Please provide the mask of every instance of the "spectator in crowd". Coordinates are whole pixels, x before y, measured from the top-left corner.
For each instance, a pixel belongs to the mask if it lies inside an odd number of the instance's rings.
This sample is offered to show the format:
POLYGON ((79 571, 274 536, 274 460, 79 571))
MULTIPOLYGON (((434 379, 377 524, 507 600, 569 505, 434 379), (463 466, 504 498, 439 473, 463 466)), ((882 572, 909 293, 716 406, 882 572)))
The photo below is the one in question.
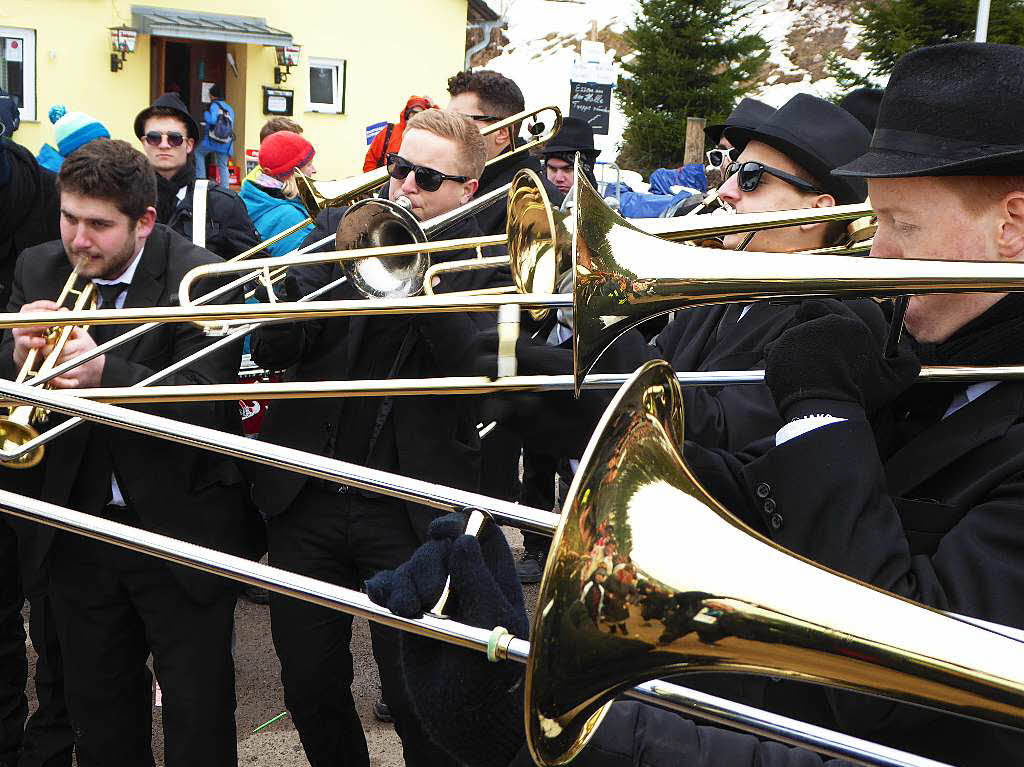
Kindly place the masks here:
MULTIPOLYGON (((296 171, 310 177, 315 174, 314 160, 315 148, 298 133, 280 131, 269 136, 261 143, 259 156, 261 173, 257 179, 244 181, 240 194, 257 228, 265 239, 272 237, 308 218, 309 214, 298 198, 296 171)), ((280 256, 298 248, 314 226, 310 223, 266 248, 271 256, 280 256)))
POLYGON ((387 127, 376 135, 367 151, 363 168, 365 172, 384 166, 387 161, 387 154, 399 150, 407 121, 415 114, 435 106, 429 97, 411 96, 408 100, 400 116, 398 123, 387 123, 387 127))
POLYGON ((709 189, 719 187, 725 180, 724 169, 739 156, 739 152, 726 134, 727 128, 752 130, 757 128, 775 113, 776 109, 753 98, 743 98, 723 123, 708 125, 705 129, 706 139, 715 146, 707 155, 708 163, 706 170, 709 189))
POLYGON ((64 160, 70 153, 92 140, 110 137, 109 131, 98 120, 80 112, 68 112, 64 105, 58 105, 51 108, 48 115, 50 122, 54 124, 54 132, 57 145, 56 149, 48 144, 44 144, 37 157, 39 165, 54 173, 58 173, 64 160))
POLYGON ((0 87, 0 137, 7 137, 9 140, 20 125, 20 114, 16 98, 0 87))
POLYGON ((207 157, 213 157, 218 167, 218 176, 217 181, 221 187, 228 188, 230 184, 228 161, 233 152, 234 128, 234 110, 223 98, 223 94, 219 85, 215 84, 210 87, 211 104, 204 114, 203 137, 195 149, 196 167, 196 178, 201 179, 207 178, 207 157))
POLYGON ((260 144, 271 134, 281 131, 285 131, 300 134, 304 132, 303 126, 288 117, 275 117, 268 120, 261 129, 260 134, 260 144))
POLYGON ((193 152, 200 129, 178 94, 166 93, 137 115, 134 122, 134 130, 151 165, 156 172, 158 188, 157 221, 223 258, 231 258, 257 245, 259 237, 243 203, 233 191, 196 179, 193 152), (202 194, 205 204, 197 205, 196 199, 202 194), (197 220, 201 213, 205 219, 201 226, 197 220))
MULTIPOLYGON (((0 765, 27 767, 71 767, 73 736, 65 702, 62 659, 47 588, 46 574, 42 569, 26 565, 19 555, 18 538, 24 525, 7 516, 0 520, 0 765), (28 708, 26 696, 27 664, 23 611, 26 596, 31 604, 28 629, 36 655, 35 676, 37 707, 25 724, 28 708)), ((9 140, 18 115, 13 101, 0 94, 0 207, 0 307, 8 307, 16 260, 21 251, 59 237, 59 202, 53 173, 39 167, 29 150, 9 140), (13 114, 4 111, 6 103, 13 105, 13 114)), ((0 488, 29 495, 37 491, 41 476, 38 469, 15 471, 0 468, 0 488)))

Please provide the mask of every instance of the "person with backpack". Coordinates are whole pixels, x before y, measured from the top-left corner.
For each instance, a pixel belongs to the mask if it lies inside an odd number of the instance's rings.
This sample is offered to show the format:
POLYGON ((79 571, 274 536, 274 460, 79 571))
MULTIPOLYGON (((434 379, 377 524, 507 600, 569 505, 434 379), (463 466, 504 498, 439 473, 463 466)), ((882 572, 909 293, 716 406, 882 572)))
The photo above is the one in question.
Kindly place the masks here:
POLYGON ((398 123, 388 123, 386 128, 376 135, 366 154, 363 170, 367 172, 383 166, 389 153, 399 151, 406 123, 411 117, 422 111, 436 107, 429 97, 412 96, 408 100, 402 112, 398 123))
POLYGON ((204 136, 195 150, 196 168, 196 178, 201 179, 207 178, 207 155, 213 155, 219 170, 218 182, 221 187, 228 188, 230 183, 228 160, 233 150, 234 128, 234 110, 223 98, 223 94, 219 85, 213 84, 209 90, 212 101, 209 107, 204 113, 204 136))

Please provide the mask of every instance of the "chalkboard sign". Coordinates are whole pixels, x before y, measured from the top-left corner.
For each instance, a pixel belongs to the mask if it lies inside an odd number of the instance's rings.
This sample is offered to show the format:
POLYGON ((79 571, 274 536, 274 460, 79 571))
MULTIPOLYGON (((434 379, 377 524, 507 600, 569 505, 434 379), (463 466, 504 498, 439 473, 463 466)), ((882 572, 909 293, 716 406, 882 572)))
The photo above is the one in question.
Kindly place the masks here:
POLYGON ((595 134, 607 135, 609 131, 609 119, 611 104, 612 85, 589 82, 571 82, 570 103, 570 116, 579 118, 590 124, 595 134))

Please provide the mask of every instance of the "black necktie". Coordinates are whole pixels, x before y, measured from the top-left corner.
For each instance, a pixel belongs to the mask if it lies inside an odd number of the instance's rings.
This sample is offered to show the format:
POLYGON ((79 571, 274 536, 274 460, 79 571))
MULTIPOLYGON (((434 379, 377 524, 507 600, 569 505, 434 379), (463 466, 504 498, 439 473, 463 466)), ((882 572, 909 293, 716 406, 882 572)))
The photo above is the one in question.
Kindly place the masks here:
MULTIPOLYGON (((128 283, 122 282, 118 282, 110 284, 94 284, 100 296, 101 301, 99 309, 115 309, 117 305, 117 300, 128 287, 128 283)), ((119 334, 120 325, 98 325, 92 329, 91 334, 97 346, 119 334)))

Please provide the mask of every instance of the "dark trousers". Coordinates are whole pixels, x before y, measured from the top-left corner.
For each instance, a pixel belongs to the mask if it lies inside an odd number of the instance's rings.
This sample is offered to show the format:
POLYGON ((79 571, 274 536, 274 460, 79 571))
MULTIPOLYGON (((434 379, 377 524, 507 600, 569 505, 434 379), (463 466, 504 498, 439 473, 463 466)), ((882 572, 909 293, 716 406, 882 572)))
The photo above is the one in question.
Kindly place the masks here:
POLYGON ((24 601, 19 566, 17 539, 4 514, 0 513, 0 765, 13 767, 16 763, 23 739, 23 732, 27 710, 25 691, 27 680, 27 664, 22 609, 24 601))
POLYGON ((514 502, 519 499, 520 489, 519 468, 522 451, 522 440, 516 433, 499 425, 493 428, 481 442, 481 463, 479 492, 484 495, 514 502))
POLYGON ((23 590, 16 537, 7 520, 0 514, 0 765, 17 764, 21 767, 70 767, 72 760, 73 738, 64 697, 62 660, 45 579, 37 578, 23 590), (38 707, 25 725, 27 703, 25 694, 27 667, 22 610, 26 590, 31 604, 29 632, 37 658, 34 678, 38 707))
MULTIPOLYGON (((348 614, 271 593, 272 635, 281 664, 285 701, 312 767, 369 766, 366 741, 352 696, 353 662, 350 648, 352 617, 348 614)), ((390 498, 371 498, 351 492, 337 492, 335 487, 310 480, 285 512, 267 521, 270 565, 349 588, 360 589, 364 581, 380 570, 392 568, 407 560, 419 545, 404 503, 390 498)), ((380 675, 383 696, 394 718, 408 767, 452 764, 451 759, 426 738, 412 709, 400 670, 398 631, 370 623, 373 651, 380 675)))
MULTIPOLYGON (((527 450, 523 454, 523 484, 520 502, 524 505, 547 510, 555 509, 556 500, 555 486, 558 461, 554 457, 527 450)), ((524 550, 529 553, 547 555, 552 537, 528 531, 523 531, 524 550)))
POLYGON ((230 650, 235 598, 233 591, 208 604, 193 601, 161 560, 64 532, 58 536, 51 554, 51 596, 65 663, 66 694, 76 741, 79 767, 142 767, 155 764, 151 748, 152 706, 152 675, 145 664, 150 653, 162 691, 166 767, 236 767, 234 668, 230 650))

